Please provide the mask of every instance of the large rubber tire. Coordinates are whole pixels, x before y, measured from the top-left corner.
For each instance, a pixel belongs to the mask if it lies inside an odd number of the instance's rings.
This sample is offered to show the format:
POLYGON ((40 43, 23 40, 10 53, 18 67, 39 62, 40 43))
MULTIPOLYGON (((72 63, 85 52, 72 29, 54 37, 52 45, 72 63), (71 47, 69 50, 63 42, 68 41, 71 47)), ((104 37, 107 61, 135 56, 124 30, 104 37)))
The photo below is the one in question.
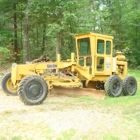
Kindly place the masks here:
POLYGON ((137 83, 136 79, 132 76, 128 76, 124 79, 123 84, 123 94, 124 96, 129 95, 131 95, 132 96, 133 94, 134 96, 137 90, 137 83))
POLYGON ((9 73, 6 73, 3 77, 1 81, 1 85, 2 89, 6 95, 13 95, 13 96, 17 95, 17 89, 15 88, 14 87, 11 80, 11 72, 7 72, 9 73))
POLYGON ((46 98, 48 94, 48 86, 45 80, 45 79, 38 75, 31 75, 24 77, 21 81, 18 88, 18 94, 20 98, 21 101, 26 105, 37 105, 42 103, 46 98))
POLYGON ((122 81, 119 76, 115 75, 111 75, 113 76, 110 76, 107 80, 105 84, 105 90, 106 94, 112 97, 117 97, 121 95, 122 89, 122 81))

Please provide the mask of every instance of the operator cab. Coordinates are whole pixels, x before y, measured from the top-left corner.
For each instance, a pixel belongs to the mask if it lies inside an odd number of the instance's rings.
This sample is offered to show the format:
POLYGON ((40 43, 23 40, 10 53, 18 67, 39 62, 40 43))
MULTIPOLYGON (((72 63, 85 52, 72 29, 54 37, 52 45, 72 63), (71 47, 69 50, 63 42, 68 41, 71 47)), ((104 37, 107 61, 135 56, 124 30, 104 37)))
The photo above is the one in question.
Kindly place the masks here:
POLYGON ((76 38, 77 54, 77 61, 78 65, 86 68, 90 68, 92 72, 89 73, 93 75, 96 73, 98 75, 105 73, 105 75, 111 74, 112 68, 112 51, 113 41, 112 43, 113 38, 112 36, 108 36, 99 34, 92 33, 88 33, 86 34, 76 35, 75 38, 76 38))

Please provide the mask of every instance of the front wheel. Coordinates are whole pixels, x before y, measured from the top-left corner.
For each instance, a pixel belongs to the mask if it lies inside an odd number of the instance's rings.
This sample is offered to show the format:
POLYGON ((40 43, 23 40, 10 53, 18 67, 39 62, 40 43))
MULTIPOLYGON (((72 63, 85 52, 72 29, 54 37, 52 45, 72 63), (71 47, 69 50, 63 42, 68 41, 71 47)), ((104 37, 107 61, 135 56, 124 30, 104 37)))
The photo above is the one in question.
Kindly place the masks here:
POLYGON ((132 76, 128 76, 124 79, 123 84, 123 94, 124 96, 129 95, 131 95, 132 96, 133 94, 134 96, 137 90, 137 83, 136 79, 132 76))
POLYGON ((45 80, 41 76, 37 75, 31 75, 24 77, 21 81, 18 88, 18 92, 20 99, 24 104, 29 105, 36 105, 40 104, 46 99, 48 92, 48 86, 45 80))
POLYGON ((119 76, 115 75, 111 75, 113 76, 110 76, 107 80, 105 84, 105 91, 107 94, 108 95, 112 97, 117 97, 121 95, 122 89, 122 81, 119 76))
POLYGON ((14 87, 11 80, 11 72, 7 72, 9 73, 6 73, 3 77, 1 81, 1 85, 2 89, 6 95, 17 95, 17 89, 15 88, 14 87))

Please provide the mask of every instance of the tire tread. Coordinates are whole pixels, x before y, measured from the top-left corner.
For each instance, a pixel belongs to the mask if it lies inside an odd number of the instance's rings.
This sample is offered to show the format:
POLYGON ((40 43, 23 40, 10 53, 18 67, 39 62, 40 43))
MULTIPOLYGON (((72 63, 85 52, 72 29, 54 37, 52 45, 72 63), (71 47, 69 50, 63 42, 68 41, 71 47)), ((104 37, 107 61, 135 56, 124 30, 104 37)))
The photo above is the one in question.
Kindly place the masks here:
POLYGON ((16 96, 17 94, 17 92, 12 92, 7 89, 6 84, 7 80, 11 77, 11 72, 7 72, 2 78, 1 82, 1 86, 4 93, 9 96, 16 96))
POLYGON ((124 96, 131 95, 135 95, 135 94, 137 90, 137 83, 136 79, 132 76, 128 76, 124 79, 123 84, 123 94, 124 96), (133 79, 134 80, 136 85, 135 88, 136 88, 134 93, 130 94, 128 93, 127 88, 127 84, 130 79, 133 79))
MULTIPOLYGON (((110 87, 112 81, 116 78, 118 78, 120 81, 121 84, 121 80, 119 76, 115 75, 111 75, 107 80, 105 83, 105 92, 106 92, 108 96, 112 97, 116 97, 120 96, 121 92, 120 92, 116 95, 113 94, 110 87)), ((122 91, 122 90, 121 89, 121 91, 122 91)))
POLYGON ((42 103, 46 98, 48 93, 48 86, 45 80, 45 79, 40 76, 36 75, 31 75, 24 77, 19 84, 18 90, 18 94, 21 101, 26 105, 38 105, 42 103), (44 97, 41 101, 32 103, 33 102, 29 102, 25 97, 24 92, 23 94, 24 90, 24 86, 26 82, 27 81, 31 79, 36 79, 36 78, 40 80, 43 80, 44 82, 44 84, 46 84, 47 89, 46 93, 44 97))

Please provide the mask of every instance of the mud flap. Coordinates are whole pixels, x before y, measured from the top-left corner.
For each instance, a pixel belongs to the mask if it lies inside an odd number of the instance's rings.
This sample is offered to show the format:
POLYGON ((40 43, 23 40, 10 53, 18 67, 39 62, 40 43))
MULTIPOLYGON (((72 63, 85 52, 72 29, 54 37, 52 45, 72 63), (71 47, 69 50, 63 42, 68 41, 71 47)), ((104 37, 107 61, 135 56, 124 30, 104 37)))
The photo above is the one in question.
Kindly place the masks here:
POLYGON ((105 91, 103 90, 98 90, 89 88, 85 88, 71 87, 54 86, 54 88, 50 90, 50 94, 48 95, 52 96, 57 95, 59 96, 60 95, 74 97, 91 97, 95 99, 101 99, 101 100, 105 99, 105 91))

